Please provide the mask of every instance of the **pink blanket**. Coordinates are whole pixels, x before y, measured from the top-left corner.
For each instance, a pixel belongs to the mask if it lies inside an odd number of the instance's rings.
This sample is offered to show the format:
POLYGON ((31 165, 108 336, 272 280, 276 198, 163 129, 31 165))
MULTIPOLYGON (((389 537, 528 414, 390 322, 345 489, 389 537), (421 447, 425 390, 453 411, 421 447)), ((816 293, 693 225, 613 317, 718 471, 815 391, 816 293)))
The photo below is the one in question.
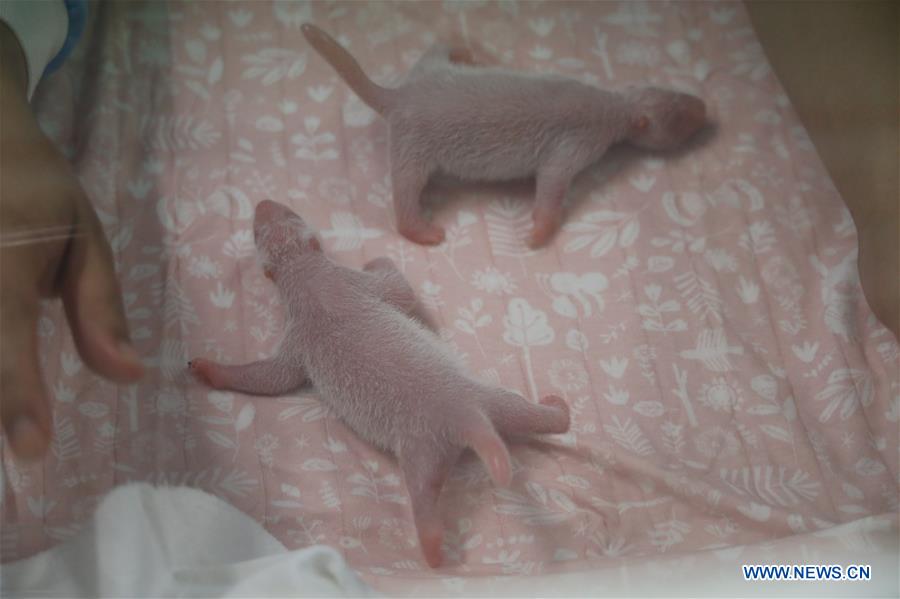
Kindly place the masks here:
POLYGON ((185 376, 186 358, 199 354, 237 363, 268 355, 278 344, 283 312, 256 262, 251 230, 252 206, 265 197, 287 202, 321 232, 326 250, 347 266, 388 254, 402 267, 450 344, 474 372, 533 398, 555 392, 572 404, 572 432, 514 448, 515 478, 511 489, 494 489, 477 459, 460 462, 444 494, 446 574, 533 574, 595 567, 614 559, 727 547, 822 529, 898 509, 898 344, 864 305, 856 278, 854 226, 763 54, 741 4, 653 2, 591 3, 528 2, 326 3, 165 3, 149 1, 100 4, 78 54, 40 90, 36 102, 46 129, 68 151, 103 221, 115 252, 134 338, 149 367, 144 382, 119 389, 88 373, 79 360, 58 305, 48 305, 40 326, 44 369, 54 404, 56 439, 44 464, 22 466, 3 453, 2 556, 5 561, 32 554, 72 534, 107 490, 128 480, 191 485, 213 492, 261 522, 288 547, 333 544, 364 574, 401 577, 424 570, 404 489, 394 460, 370 448, 324 410, 313 389, 273 400, 209 391, 185 376), (708 102, 719 126, 687 151, 669 158, 621 150, 579 179, 562 231, 549 248, 533 253, 524 246, 530 218, 530 186, 436 185, 429 193, 435 219, 449 230, 446 243, 430 250, 404 241, 392 225, 385 127, 305 44, 298 27, 310 19, 342 39, 375 79, 388 84, 406 70, 435 37, 454 33, 478 43, 500 63, 528 70, 561 73, 606 86, 648 81, 697 93, 708 102))

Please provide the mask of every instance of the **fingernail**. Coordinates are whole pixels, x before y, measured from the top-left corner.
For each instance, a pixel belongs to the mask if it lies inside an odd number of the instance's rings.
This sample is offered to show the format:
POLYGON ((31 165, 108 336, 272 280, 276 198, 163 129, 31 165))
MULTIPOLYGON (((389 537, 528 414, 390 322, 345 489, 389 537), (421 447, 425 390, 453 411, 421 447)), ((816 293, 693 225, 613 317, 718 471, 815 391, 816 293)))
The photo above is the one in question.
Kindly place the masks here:
POLYGON ((133 382, 143 376, 144 370, 143 364, 137 351, 128 340, 119 342, 118 347, 120 357, 132 365, 132 372, 128 375, 128 380, 133 382))
POLYGON ((118 345, 119 355, 126 360, 137 364, 141 364, 140 358, 136 350, 129 341, 121 341, 118 345))
POLYGON ((15 454, 18 456, 26 459, 39 457, 43 452, 45 444, 45 437, 35 421, 31 418, 27 416, 20 416, 15 422, 13 426, 10 442, 15 454))

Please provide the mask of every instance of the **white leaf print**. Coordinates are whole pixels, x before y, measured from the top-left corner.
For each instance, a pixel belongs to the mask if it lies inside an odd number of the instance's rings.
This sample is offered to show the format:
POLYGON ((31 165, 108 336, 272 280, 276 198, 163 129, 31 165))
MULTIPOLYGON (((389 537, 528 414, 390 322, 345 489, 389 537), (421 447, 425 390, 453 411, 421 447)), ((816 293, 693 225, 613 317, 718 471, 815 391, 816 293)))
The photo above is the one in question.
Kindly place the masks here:
POLYGON ((250 66, 243 71, 242 78, 247 79, 260 78, 260 82, 266 87, 285 79, 293 79, 298 77, 304 72, 306 64, 306 54, 292 50, 279 48, 265 48, 256 53, 243 56, 242 61, 250 66))
POLYGON ((534 18, 529 21, 528 24, 531 30, 540 37, 547 37, 553 30, 555 23, 554 19, 550 18, 534 18))
POLYGON ((793 438, 790 432, 785 428, 769 424, 760 425, 760 430, 770 437, 774 439, 788 443, 793 443, 793 438))
POLYGON ((814 396, 816 400, 828 402, 819 417, 819 422, 826 423, 838 409, 841 420, 847 420, 855 414, 859 406, 869 406, 874 400, 874 390, 871 375, 866 371, 851 369, 839 369, 832 372, 828 379, 826 388, 814 396))
POLYGON ((192 79, 188 79, 183 82, 187 88, 205 100, 209 102, 211 96, 204 86, 199 82, 192 79))
POLYGON ((539 503, 543 505, 547 505, 547 493, 541 484, 535 481, 530 481, 526 483, 526 489, 531 497, 539 503))
POLYGON ((678 387, 671 390, 682 402, 686 415, 691 426, 695 428, 698 424, 691 400, 687 390, 687 371, 679 369, 677 365, 673 364, 673 369, 678 387))
POLYGON ((328 147, 323 148, 323 146, 334 144, 337 140, 332 132, 316 133, 319 122, 317 118, 313 117, 307 117, 304 121, 306 129, 306 133, 296 133, 289 140, 299 148, 295 151, 295 156, 304 160, 318 161, 323 160, 334 160, 338 157, 338 153, 336 149, 328 147))
POLYGON ((383 236, 381 230, 365 227, 358 217, 352 213, 338 212, 331 215, 331 222, 332 228, 323 230, 319 233, 323 239, 337 239, 333 249, 337 251, 347 251, 359 249, 365 241, 383 236))
POLYGON ((342 110, 343 122, 345 126, 355 128, 365 127, 371 124, 377 116, 375 112, 361 101, 354 93, 348 94, 342 110))
POLYGON ((620 247, 628 247, 632 245, 636 239, 640 230, 639 223, 636 219, 632 219, 624 226, 619 237, 619 243, 620 247))
POLYGON ((507 313, 504 317, 505 332, 504 339, 508 344, 521 347, 551 344, 554 338, 553 329, 548 325, 546 314, 542 311, 531 307, 527 300, 520 298, 514 298, 509 302, 507 313))
POLYGON ((557 296, 553 298, 552 307, 557 314, 570 318, 577 318, 578 312, 575 306, 569 298, 565 296, 557 296))
POLYGON ((606 210, 600 210, 583 215, 579 221, 567 224, 563 228, 566 232, 579 233, 563 247, 565 253, 573 253, 590 246, 590 255, 595 258, 603 256, 613 248, 619 239, 619 226, 626 220, 623 231, 624 240, 619 242, 622 248, 632 244, 636 237, 639 229, 636 222, 630 214, 606 210))
POLYGON ((258 118, 255 124, 257 129, 264 132, 275 133, 282 131, 284 128, 284 123, 277 117, 267 115, 258 118))
POLYGON ((847 496, 852 499, 857 500, 863 500, 864 496, 863 492, 857 487, 847 482, 842 482, 842 488, 847 496))
POLYGON ((771 515, 771 510, 770 506, 756 503, 751 501, 748 505, 738 505, 737 509, 746 516, 751 519, 760 522, 768 521, 771 515))
POLYGON ((554 503, 548 503, 545 498, 544 503, 536 504, 525 496, 510 490, 501 489, 494 491, 497 501, 493 507, 494 511, 499 514, 513 516, 522 520, 525 524, 535 526, 546 526, 560 523, 572 518, 578 512, 566 510, 568 506, 563 499, 562 503, 566 508, 554 503))
MULTIPOLYGON (((616 229, 612 228, 608 228, 603 231, 597 236, 596 241, 591 248, 590 255, 593 258, 601 257, 607 253, 615 245, 618 233, 616 229)), ((564 247, 564 251, 571 252, 570 246, 568 245, 564 247)))
POLYGON ((762 194, 757 188, 747 181, 742 179, 733 179, 725 182, 715 191, 708 198, 710 203, 715 206, 719 204, 724 204, 734 208, 740 208, 746 197, 747 212, 756 212, 763 209, 765 203, 762 194))
POLYGON ((281 488, 282 493, 294 498, 299 499, 301 496, 300 490, 295 486, 284 483, 282 483, 280 488, 281 488))
POLYGON ((561 315, 575 318, 578 314, 577 306, 586 317, 593 316, 595 306, 598 311, 602 311, 605 305, 601 293, 608 288, 608 281, 602 273, 592 272, 580 274, 569 272, 558 272, 551 275, 541 274, 536 275, 538 282, 545 291, 554 298, 553 305, 555 311, 561 315))
POLYGON ((729 355, 743 355, 743 346, 729 346, 725 336, 724 328, 702 330, 698 336, 696 348, 679 352, 680 357, 701 361, 707 369, 716 372, 725 372, 734 369, 729 359, 729 355))
POLYGON ((460 211, 457 215, 457 223, 459 227, 466 227, 470 225, 474 224, 478 222, 478 217, 471 212, 465 211, 460 211))
POLYGON ((194 150, 207 149, 220 139, 221 133, 215 130, 209 121, 188 116, 171 117, 167 116, 146 116, 141 119, 141 135, 147 142, 151 149, 166 153, 181 150, 194 150))
POLYGON ((610 376, 617 379, 621 379, 626 371, 629 361, 627 357, 613 357, 608 361, 604 360, 600 360, 599 363, 602 369, 610 376))
POLYGON ((72 376, 80 371, 82 367, 82 363, 80 359, 76 354, 69 352, 62 352, 61 357, 61 362, 64 373, 68 376, 72 376))
POLYGON ((883 462, 871 458, 865 457, 857 461, 853 468, 857 474, 865 476, 877 476, 882 474, 887 470, 883 462))
POLYGON ((318 458, 310 458, 305 460, 301 467, 305 471, 313 471, 324 472, 337 470, 337 466, 330 460, 318 458))
POLYGON ((515 257, 523 257, 535 253, 526 244, 526 236, 533 226, 531 215, 524 203, 506 199, 489 205, 485 212, 484 217, 488 232, 488 236, 493 253, 498 256, 515 257))
POLYGON ((91 418, 101 418, 105 416, 109 413, 109 408, 106 404, 90 401, 86 401, 78 403, 78 409, 80 413, 91 418))
POLYGON ((618 416, 612 416, 612 424, 605 424, 603 427, 613 438, 617 443, 626 449, 640 456, 646 456, 654 453, 654 449, 642 432, 638 425, 634 424, 631 418, 626 418, 624 422, 619 420, 618 416))
POLYGON ((788 524, 792 531, 796 534, 804 533, 808 531, 802 516, 798 514, 790 514, 787 519, 788 524))
POLYGON ((192 61, 199 63, 203 63, 206 58, 206 47, 203 41, 198 39, 193 39, 185 41, 185 48, 192 61))
POLYGON ((132 239, 134 229, 133 225, 122 225, 120 224, 117 232, 111 237, 109 242, 111 247, 115 253, 120 253, 128 246, 132 239))
POLYGON ((325 506, 330 509, 339 509, 341 505, 340 497, 335 492, 333 487, 330 482, 326 480, 322 484, 320 491, 320 495, 325 506))
POLYGON ((62 403, 69 403, 73 402, 76 396, 75 392, 60 381, 54 386, 53 392, 55 400, 62 403))
POLYGON ((647 400, 636 403, 633 407, 634 411, 638 412, 640 415, 653 418, 662 416, 665 412, 665 409, 662 403, 658 401, 647 400))
POLYGON ((782 412, 782 410, 779 406, 771 404, 757 404, 759 405, 752 406, 746 409, 746 413, 751 415, 766 416, 777 414, 782 412))
POLYGON ((503 322, 505 328, 503 338, 506 343, 522 348, 524 355, 527 374, 533 399, 537 402, 538 394, 533 373, 530 351, 531 346, 547 345, 552 342, 555 336, 553 329, 548 324, 546 314, 542 311, 531 307, 527 300, 520 298, 510 300, 503 322))
POLYGON ((240 432, 250 426, 253 421, 255 414, 255 407, 249 403, 244 405, 235 421, 234 426, 236 432, 240 432))
POLYGON ((53 509, 57 505, 57 501, 48 501, 44 495, 34 497, 29 495, 26 500, 29 511, 35 518, 44 519, 53 509))
POLYGON ((277 420, 282 421, 289 419, 299 414, 303 414, 302 421, 305 423, 314 422, 325 417, 327 413, 325 406, 315 398, 307 397, 288 397, 286 398, 278 398, 277 402, 291 405, 279 413, 277 420))
POLYGON ((324 85, 313 86, 307 87, 307 95, 317 103, 323 103, 330 96, 334 89, 332 86, 324 85))
POLYGON ((741 276, 739 279, 739 284, 736 291, 744 304, 753 304, 758 300, 760 288, 756 283, 741 276))
POLYGON ((549 496, 560 509, 565 512, 572 512, 576 511, 576 507, 567 494, 566 494, 558 489, 551 488, 549 492, 549 496))
POLYGON ((805 363, 809 364, 814 360, 819 347, 819 343, 812 343, 807 341, 802 345, 792 345, 791 349, 796 357, 805 363))
POLYGON ((218 280, 216 290, 209 293, 211 303, 216 307, 226 309, 232 306, 235 295, 234 291, 227 290, 223 287, 222 282, 218 280))
POLYGON ((630 399, 630 395, 628 391, 623 390, 610 386, 608 392, 604 394, 605 399, 613 405, 626 405, 630 399))
POLYGON ((206 436, 214 443, 222 447, 230 449, 236 449, 237 446, 233 440, 221 432, 214 430, 206 430, 206 436))
POLYGON ((584 353, 589 349, 589 342, 587 336, 577 329, 570 329, 566 335, 566 347, 574 351, 584 353))
POLYGON ((673 519, 655 524, 652 530, 648 531, 651 544, 663 552, 672 547, 683 542, 687 533, 691 531, 691 527, 688 523, 673 519))
POLYGON ((568 474, 557 477, 557 481, 578 489, 584 490, 590 488, 590 483, 582 477, 571 474, 568 474))
POLYGON ((648 192, 654 185, 656 181, 656 177, 645 173, 633 176, 629 179, 629 181, 635 189, 643 193, 648 192))
POLYGON ((236 259, 246 258, 255 255, 255 248, 252 231, 248 230, 239 230, 232 234, 228 241, 223 245, 223 253, 228 256, 236 259))
POLYGON ((776 399, 777 389, 777 383, 771 375, 766 374, 753 377, 751 381, 751 388, 761 397, 769 401, 773 401, 776 399))
POLYGON ((159 266, 152 264, 139 264, 132 267, 128 274, 128 280, 139 281, 155 275, 159 272, 159 266))
POLYGON ((779 466, 777 472, 772 465, 720 470, 720 477, 732 490, 741 495, 750 496, 758 499, 764 503, 785 507, 796 505, 800 500, 813 501, 819 494, 821 487, 821 483, 812 479, 807 473, 801 470, 794 470, 792 475, 785 466, 779 466))
POLYGON ((223 73, 224 63, 221 57, 217 57, 213 62, 210 68, 209 72, 207 76, 207 81, 209 85, 213 85, 219 81, 223 73))
POLYGON ((233 405, 233 394, 225 392, 213 391, 207 395, 208 401, 219 410, 227 413, 232 411, 233 405))
POLYGON ((711 284, 701 278, 693 271, 688 271, 674 278, 675 283, 683 298, 687 299, 687 304, 691 311, 703 320, 711 317, 718 322, 722 322, 722 301, 716 288, 711 284))
POLYGON ((665 212, 673 222, 683 227, 689 227, 696 223, 703 215, 707 209, 706 204, 699 194, 689 192, 687 193, 676 194, 672 192, 664 192, 662 202, 665 212))

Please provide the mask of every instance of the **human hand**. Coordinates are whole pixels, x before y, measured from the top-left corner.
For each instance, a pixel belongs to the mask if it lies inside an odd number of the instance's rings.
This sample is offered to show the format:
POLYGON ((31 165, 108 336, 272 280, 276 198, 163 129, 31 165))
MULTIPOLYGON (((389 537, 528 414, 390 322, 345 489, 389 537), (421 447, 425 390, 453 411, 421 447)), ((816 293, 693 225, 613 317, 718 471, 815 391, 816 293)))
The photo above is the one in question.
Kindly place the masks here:
POLYGON ((112 253, 96 215, 69 164, 40 129, 26 100, 27 78, 24 59, 17 40, 7 28, 0 23, 0 420, 13 453, 26 460, 43 456, 53 432, 50 406, 39 367, 37 329, 41 298, 61 296, 79 354, 93 371, 116 382, 133 382, 143 374, 138 355, 130 344, 112 253))

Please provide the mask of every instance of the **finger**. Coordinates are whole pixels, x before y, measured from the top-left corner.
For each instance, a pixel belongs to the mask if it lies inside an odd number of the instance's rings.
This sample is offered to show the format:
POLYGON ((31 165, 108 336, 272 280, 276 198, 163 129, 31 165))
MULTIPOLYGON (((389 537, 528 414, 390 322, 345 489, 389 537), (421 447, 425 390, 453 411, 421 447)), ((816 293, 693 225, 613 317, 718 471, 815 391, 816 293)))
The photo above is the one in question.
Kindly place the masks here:
POLYGON ((51 435, 51 422, 50 409, 40 370, 37 343, 38 298, 35 283, 17 275, 15 266, 4 260, 4 272, 2 290, 0 297, 0 334, 2 341, 0 348, 0 418, 11 449, 17 457, 30 460, 40 458, 46 451, 51 435))
POLYGON ((73 238, 62 279, 61 292, 67 316, 77 348, 82 358, 89 367, 100 375, 117 382, 133 382, 141 377, 143 370, 137 353, 131 344, 111 251, 96 215, 86 199, 82 197, 79 209, 79 223, 83 234, 73 238))

